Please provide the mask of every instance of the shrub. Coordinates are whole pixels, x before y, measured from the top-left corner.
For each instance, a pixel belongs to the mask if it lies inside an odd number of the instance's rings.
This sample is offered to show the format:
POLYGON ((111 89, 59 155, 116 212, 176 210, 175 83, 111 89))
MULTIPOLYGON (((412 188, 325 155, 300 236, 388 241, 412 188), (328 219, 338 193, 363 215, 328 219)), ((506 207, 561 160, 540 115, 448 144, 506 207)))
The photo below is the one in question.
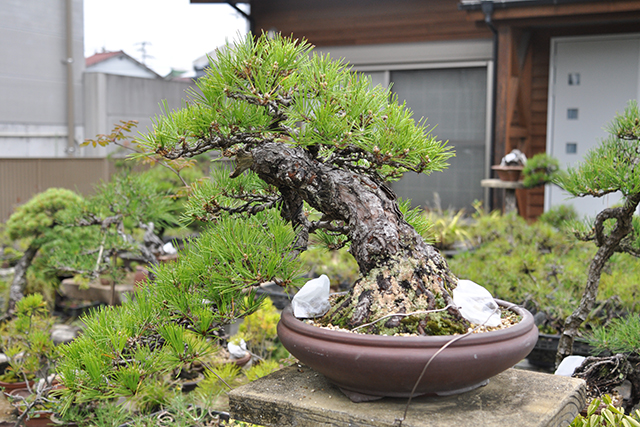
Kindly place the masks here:
MULTIPOLYGON (((577 241, 565 231, 559 230, 542 221, 529 224, 522 218, 514 215, 501 215, 495 212, 490 214, 479 213, 475 215, 476 222, 471 229, 472 239, 477 245, 474 250, 459 254, 449 260, 450 265, 460 278, 470 279, 487 288, 495 297, 524 305, 534 312, 544 312, 546 319, 539 329, 547 333, 559 333, 562 329, 562 323, 581 298, 584 283, 587 273, 585 268, 596 250, 589 243, 577 241)), ((612 318, 637 310, 637 285, 640 281, 640 270, 637 259, 614 255, 609 266, 602 276, 596 308, 588 320, 584 330, 607 324, 612 318)))
POLYGON ((605 395, 600 398, 596 398, 589 405, 586 416, 578 415, 572 423, 570 427, 640 427, 640 411, 636 410, 631 414, 627 415, 623 409, 617 408, 612 404, 612 400, 609 395, 605 395))

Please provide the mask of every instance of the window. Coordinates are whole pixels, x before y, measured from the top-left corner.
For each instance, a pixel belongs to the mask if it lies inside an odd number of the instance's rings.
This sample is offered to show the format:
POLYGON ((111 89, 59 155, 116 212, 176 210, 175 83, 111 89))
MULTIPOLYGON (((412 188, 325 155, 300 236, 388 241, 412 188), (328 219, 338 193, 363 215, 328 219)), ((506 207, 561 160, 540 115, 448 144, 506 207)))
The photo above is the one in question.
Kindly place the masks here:
MULTIPOLYGON (((431 69, 391 71, 389 77, 393 90, 398 96, 400 102, 406 99, 408 105, 413 111, 415 120, 425 117, 428 124, 434 127, 432 134, 442 140, 448 140, 457 155, 449 161, 450 167, 443 172, 435 172, 429 175, 408 172, 400 181, 393 184, 393 188, 400 197, 413 199, 413 205, 433 206, 435 193, 438 193, 443 209, 451 208, 455 209, 466 208, 470 213, 472 204, 476 200, 483 200, 484 192, 479 182, 485 177, 486 128, 487 124, 487 67, 431 69)), ((372 75, 375 84, 382 83, 380 75, 372 75)))

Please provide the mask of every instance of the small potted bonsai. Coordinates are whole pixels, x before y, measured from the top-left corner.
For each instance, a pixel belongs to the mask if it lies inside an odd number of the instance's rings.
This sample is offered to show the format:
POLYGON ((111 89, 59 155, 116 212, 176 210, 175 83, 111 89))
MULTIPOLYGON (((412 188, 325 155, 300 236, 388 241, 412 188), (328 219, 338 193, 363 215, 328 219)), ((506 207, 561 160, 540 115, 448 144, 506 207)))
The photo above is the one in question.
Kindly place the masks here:
POLYGON ((171 201, 148 173, 132 173, 114 175, 110 181, 96 186, 94 195, 66 211, 56 230, 55 250, 50 250, 47 254, 49 267, 57 271, 74 277, 63 280, 60 291, 63 295, 80 300, 90 300, 113 305, 121 303, 122 294, 133 291, 136 277, 136 266, 142 268, 157 264, 159 256, 164 255, 163 242, 156 233, 158 228, 175 223, 171 210, 171 201))
POLYGON ((52 324, 52 320, 48 314, 47 303, 40 294, 31 294, 19 300, 16 306, 15 317, 1 325, 0 335, 3 353, 7 356, 9 365, 3 374, 0 384, 6 390, 17 388, 25 388, 35 380, 45 378, 50 374, 55 358, 54 344, 50 336, 52 324))
POLYGON ((49 394, 55 386, 54 369, 58 354, 51 336, 52 319, 49 315, 46 302, 41 295, 36 293, 28 295, 17 301, 15 308, 15 317, 3 324, 0 329, 0 335, 2 350, 8 358, 9 365, 2 375, 0 385, 4 388, 4 392, 19 410, 19 421, 33 419, 43 420, 51 415, 52 403, 49 394))
POLYGON ((523 184, 525 188, 532 188, 556 181, 563 173, 559 165, 559 161, 546 153, 538 153, 528 160, 522 171, 523 179, 523 184))
MULTIPOLYGON (((62 377, 69 389, 67 404, 85 398, 87 387, 98 387, 104 395, 127 369, 127 388, 133 393, 151 362, 142 363, 140 356, 164 352, 170 327, 160 326, 166 320, 204 338, 219 325, 251 313, 258 307, 257 290, 267 285, 294 286, 304 282, 299 255, 308 248, 313 233, 331 248, 347 247, 357 263, 361 275, 349 292, 339 297, 321 322, 368 333, 354 334, 318 328, 293 317, 291 309, 285 309, 278 330, 281 341, 292 354, 338 383, 345 391, 378 396, 410 396, 424 366, 433 359, 432 371, 421 380, 415 394, 431 392, 460 392, 483 384, 487 378, 516 364, 531 349, 538 335, 530 313, 501 301, 502 312, 513 319, 514 327, 470 336, 469 329, 476 330, 453 302, 452 294, 459 283, 442 256, 413 226, 421 215, 400 204, 387 182, 399 179, 406 172, 430 173, 444 169, 454 152, 432 134, 425 124, 419 120, 384 87, 371 87, 370 80, 329 57, 314 55, 310 44, 286 37, 249 36, 220 50, 185 107, 157 118, 151 131, 137 142, 143 152, 133 157, 171 160, 191 157, 209 151, 234 160, 234 170, 213 170, 211 180, 191 186, 188 217, 209 223, 198 238, 188 244, 175 265, 154 268, 155 281, 131 303, 99 314, 110 328, 102 331, 109 339, 96 338, 67 347, 62 377), (397 390, 364 390, 352 381, 354 355, 346 355, 334 347, 316 361, 300 352, 295 335, 311 336, 315 333, 328 338, 312 345, 334 342, 339 347, 349 347, 348 337, 360 337, 376 349, 367 354, 383 356, 376 365, 390 367, 406 374, 402 381, 383 381, 397 390), (124 315, 135 315, 144 327, 120 328, 124 315), (341 367, 349 371, 347 384, 322 367, 341 367), (455 374, 432 375, 445 365, 459 371, 455 374), (154 352, 144 345, 152 335, 154 352), (380 336, 413 333, 418 336, 380 336), (114 362, 121 373, 111 372, 114 362), (412 363, 395 363, 399 358, 412 363), (465 367, 469 375, 458 374, 465 367)), ((197 357, 196 344, 185 347, 185 355, 197 357)))

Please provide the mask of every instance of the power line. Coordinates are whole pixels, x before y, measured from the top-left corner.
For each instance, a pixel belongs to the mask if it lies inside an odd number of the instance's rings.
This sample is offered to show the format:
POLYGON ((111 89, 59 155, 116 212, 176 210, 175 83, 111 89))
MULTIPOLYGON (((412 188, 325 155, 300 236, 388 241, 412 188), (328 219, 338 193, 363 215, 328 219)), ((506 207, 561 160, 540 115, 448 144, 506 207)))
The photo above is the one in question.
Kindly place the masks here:
POLYGON ((146 60, 149 59, 154 59, 154 57, 148 54, 147 51, 147 46, 149 46, 153 43, 146 41, 136 43, 136 45, 141 45, 138 49, 139 52, 141 52, 141 60, 142 64, 146 66, 146 60))

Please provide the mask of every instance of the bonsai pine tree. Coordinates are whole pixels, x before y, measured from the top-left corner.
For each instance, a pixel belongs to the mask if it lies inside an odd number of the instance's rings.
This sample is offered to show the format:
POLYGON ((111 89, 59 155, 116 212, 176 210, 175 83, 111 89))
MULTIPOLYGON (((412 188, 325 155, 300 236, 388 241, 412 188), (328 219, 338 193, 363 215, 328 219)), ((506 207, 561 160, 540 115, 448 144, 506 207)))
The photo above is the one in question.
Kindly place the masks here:
POLYGON ((206 223, 199 237, 188 242, 175 263, 158 265, 152 270, 156 278, 125 304, 97 311, 84 319, 86 333, 63 348, 58 370, 65 387, 61 394, 65 407, 123 396, 140 399, 160 386, 163 377, 201 365, 211 368, 217 364, 215 353, 225 339, 222 326, 256 311, 262 302, 255 293, 262 284, 301 285, 304 281, 300 255, 315 240, 333 248, 348 246, 362 274, 349 294, 326 317, 326 321, 354 327, 392 313, 408 313, 430 309, 443 309, 405 322, 394 316, 369 329, 373 332, 411 331, 438 334, 465 330, 468 324, 450 303, 450 293, 458 282, 437 250, 426 243, 418 231, 425 228, 416 212, 397 200, 387 183, 410 171, 427 173, 445 168, 453 151, 430 135, 428 127, 411 117, 411 112, 386 89, 372 86, 365 76, 353 74, 344 64, 312 54, 310 44, 287 38, 248 37, 219 51, 185 107, 156 118, 153 129, 137 143, 142 152, 133 157, 171 162, 211 151, 234 161, 234 169, 213 168, 211 178, 191 185, 183 219, 206 223))
POLYGON ((598 249, 589 266, 587 281, 582 299, 573 313, 566 319, 556 358, 556 365, 572 352, 573 341, 581 324, 585 321, 595 302, 602 270, 614 253, 626 253, 640 258, 640 221, 635 214, 640 203, 640 112, 636 101, 630 101, 624 112, 616 116, 606 129, 610 135, 595 148, 587 153, 583 162, 568 170, 567 175, 560 178, 557 184, 576 197, 593 196, 599 198, 619 191, 622 195, 622 205, 604 209, 593 220, 576 227, 576 235, 582 240, 594 242, 598 249))
POLYGON ((67 189, 51 188, 36 195, 26 203, 18 207, 6 223, 6 233, 10 239, 29 239, 28 246, 16 266, 10 290, 9 309, 10 314, 16 302, 22 298, 27 282, 27 271, 38 253, 46 258, 45 265, 53 271, 77 273, 93 280, 103 273, 115 273, 116 259, 123 256, 145 264, 157 264, 156 254, 160 253, 163 243, 154 233, 155 226, 175 222, 170 210, 171 201, 159 190, 151 175, 144 174, 115 175, 111 181, 97 186, 95 195, 86 199, 67 189))
POLYGON ((61 218, 65 211, 81 203, 82 197, 69 190, 58 188, 51 188, 34 196, 26 203, 18 207, 9 218, 6 224, 6 231, 10 239, 29 239, 29 245, 15 267, 14 277, 11 283, 8 312, 12 313, 15 307, 16 302, 22 299, 27 280, 26 276, 27 270, 43 245, 55 239, 56 235, 53 231, 54 227, 62 222, 61 218))
MULTIPOLYGON (((295 257, 307 248, 311 234, 319 235, 335 247, 347 245, 358 264, 361 275, 350 294, 324 319, 351 328, 378 319, 383 315, 429 309, 448 309, 437 315, 439 324, 458 328, 466 324, 451 303, 450 292, 457 283, 440 254, 408 223, 388 182, 399 179, 406 171, 428 173, 444 169, 453 153, 444 143, 437 140, 422 121, 415 121, 406 105, 400 105, 389 89, 371 86, 370 78, 351 72, 344 63, 311 53, 312 47, 307 42, 278 37, 248 37, 236 44, 219 50, 215 60, 211 60, 207 75, 196 83, 200 91, 191 93, 191 101, 183 108, 156 118, 153 130, 140 142, 147 154, 167 160, 192 157, 207 151, 217 151, 224 157, 235 158, 235 171, 208 187, 196 190, 190 213, 194 219, 216 221, 231 213, 240 229, 249 216, 265 210, 275 210, 296 232, 287 257, 295 257)), ((404 328, 397 317, 388 321, 386 328, 397 330, 404 328)), ((256 277, 248 285, 280 280, 276 277, 256 277)), ((414 331, 426 332, 426 321, 412 326, 414 331)))

